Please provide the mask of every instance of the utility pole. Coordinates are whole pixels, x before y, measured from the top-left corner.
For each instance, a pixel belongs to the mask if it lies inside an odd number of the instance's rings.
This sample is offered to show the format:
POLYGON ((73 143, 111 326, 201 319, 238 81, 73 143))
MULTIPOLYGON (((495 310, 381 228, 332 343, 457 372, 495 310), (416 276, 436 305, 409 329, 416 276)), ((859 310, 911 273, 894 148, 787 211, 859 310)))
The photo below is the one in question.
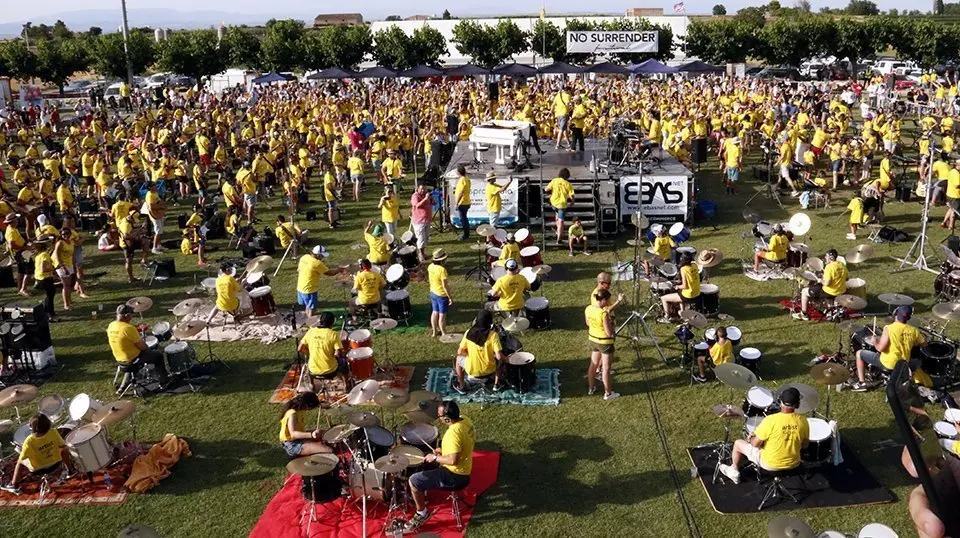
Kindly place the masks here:
POLYGON ((121 0, 122 16, 122 31, 124 51, 127 73, 127 82, 132 92, 134 86, 133 79, 133 71, 130 57, 128 44, 129 34, 126 0, 121 0))

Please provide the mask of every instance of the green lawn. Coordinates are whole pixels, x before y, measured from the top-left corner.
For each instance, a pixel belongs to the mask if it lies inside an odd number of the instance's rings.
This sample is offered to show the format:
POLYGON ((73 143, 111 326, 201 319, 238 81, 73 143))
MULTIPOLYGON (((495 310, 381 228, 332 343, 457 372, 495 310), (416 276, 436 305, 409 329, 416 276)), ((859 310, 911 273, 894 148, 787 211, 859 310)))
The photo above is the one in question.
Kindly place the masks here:
MULTIPOLYGON (((499 481, 480 501, 469 529, 473 536, 682 536, 687 534, 668 467, 654 431, 644 378, 623 343, 617 363, 616 388, 624 397, 610 403, 586 394, 585 374, 587 359, 582 313, 596 273, 614 261, 613 251, 569 259, 564 251, 549 250, 544 262, 567 267, 572 281, 548 281, 543 289, 551 301, 553 329, 521 338, 541 366, 561 368, 562 401, 559 407, 465 407, 478 429, 478 448, 502 451, 499 481)), ((131 522, 150 524, 165 536, 245 536, 281 485, 286 458, 277 444, 278 406, 266 403, 293 352, 290 340, 269 346, 246 342, 214 345, 214 351, 231 366, 201 393, 151 399, 139 409, 140 439, 157 439, 170 432, 188 439, 194 455, 181 461, 162 485, 119 506, 4 510, 3 536, 109 537, 131 522)), ((739 235, 749 229, 740 216, 742 205, 758 186, 749 180, 735 197, 723 195, 713 160, 698 180, 704 196, 719 203, 718 229, 694 228, 692 246, 722 248, 728 259, 712 272, 711 281, 721 286, 721 306, 744 332, 743 344, 763 350, 763 375, 769 388, 788 382, 811 382, 806 363, 819 349, 837 345, 834 325, 794 322, 775 303, 791 293, 791 282, 757 283, 741 275, 736 257, 753 248, 739 235)), ((107 270, 109 274, 52 329, 62 370, 40 392, 71 396, 83 391, 109 402, 114 365, 105 342, 106 315, 92 322, 89 314, 102 303, 108 316, 117 303, 137 295, 149 295, 157 302, 148 321, 172 320, 167 310, 183 298, 195 275, 204 276, 192 258, 176 254, 179 279, 149 288, 124 283, 119 254, 95 255, 88 249, 87 271, 107 270)), ((714 512, 697 479, 691 479, 685 447, 720 439, 722 427, 708 409, 721 402, 741 403, 743 394, 716 383, 691 387, 676 367, 664 367, 650 345, 642 350, 683 489, 703 537, 764 536, 769 514, 725 517, 714 512)), ((897 435, 881 393, 840 393, 833 401, 844 439, 882 482, 904 499, 912 484, 888 452, 875 451, 874 443, 897 435)), ((910 245, 881 245, 874 260, 851 268, 851 275, 866 278, 874 309, 878 292, 903 292, 918 298, 918 313, 931 307, 933 275, 914 271, 892 275, 889 255, 902 255, 910 245)), ((905 502, 879 506, 795 512, 819 531, 828 528, 854 533, 868 522, 883 522, 906 536, 913 534, 905 502)), ((435 235, 430 245, 448 249, 455 301, 451 326, 462 332, 482 302, 480 292, 460 277, 476 256, 451 233, 435 235)), ((319 222, 305 223, 332 253, 331 261, 345 261, 359 255, 349 247, 360 240, 363 223, 375 216, 375 191, 367 190, 359 209, 353 204, 341 230, 331 231, 319 222)), ((411 386, 421 388, 427 366, 449 365, 454 349, 420 333, 392 336, 390 352, 398 362, 418 366, 411 386)), ((829 210, 810 211, 814 225, 806 240, 819 254, 832 246, 843 252, 857 243, 845 240, 846 220, 838 217, 850 193, 844 191, 829 210)), ((888 203, 888 222, 915 234, 918 228, 919 205, 888 203)), ((284 305, 295 301, 295 264, 287 264, 273 282, 275 298, 284 305)), ((768 220, 785 221, 790 216, 760 197, 752 204, 768 220)), ((680 350, 667 325, 653 326, 669 356, 680 350)), ((410 286, 415 308, 429 308, 425 283, 410 286)), ((326 305, 341 307, 342 290, 324 286, 321 293, 326 305)), ((271 222, 280 208, 276 203, 260 217, 271 222)), ((126 426, 113 429, 115 440, 130 434, 126 426)), ((934 228, 931 239, 942 240, 944 231, 934 228)), ((3 301, 15 299, 12 290, 3 290, 3 301)))

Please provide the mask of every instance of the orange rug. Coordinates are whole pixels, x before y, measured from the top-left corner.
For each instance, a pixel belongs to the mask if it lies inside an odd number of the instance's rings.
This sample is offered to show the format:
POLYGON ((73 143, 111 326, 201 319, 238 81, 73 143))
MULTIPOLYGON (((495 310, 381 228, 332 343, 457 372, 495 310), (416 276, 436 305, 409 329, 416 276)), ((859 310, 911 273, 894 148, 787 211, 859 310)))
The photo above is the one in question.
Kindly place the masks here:
MULTIPOLYGON (((293 398, 298 392, 297 384, 300 377, 299 365, 294 364, 286 373, 282 381, 272 394, 267 403, 282 404, 293 398)), ((392 377, 383 372, 378 371, 374 377, 379 383, 381 387, 391 387, 409 390, 409 386, 415 370, 415 366, 398 366, 394 368, 392 377)), ((342 398, 347 392, 342 382, 338 380, 328 381, 326 394, 319 394, 321 400, 336 401, 342 398)), ((310 388, 303 386, 304 392, 310 388)), ((305 383, 309 382, 305 379, 305 383)))

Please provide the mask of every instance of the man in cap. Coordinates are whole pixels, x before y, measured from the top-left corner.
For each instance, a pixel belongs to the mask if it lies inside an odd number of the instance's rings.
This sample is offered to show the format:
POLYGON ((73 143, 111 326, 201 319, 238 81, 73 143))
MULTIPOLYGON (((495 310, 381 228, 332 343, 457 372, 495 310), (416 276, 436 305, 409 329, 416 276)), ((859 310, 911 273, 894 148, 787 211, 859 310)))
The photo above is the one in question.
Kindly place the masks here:
POLYGON ((447 313, 449 308, 453 303, 448 282, 448 274, 445 264, 447 254, 444 249, 438 248, 433 252, 432 263, 428 266, 427 271, 430 289, 430 297, 432 310, 431 319, 432 336, 445 335, 447 313))
POLYGON ((318 294, 320 277, 324 275, 331 276, 335 275, 339 271, 329 269, 322 260, 329 255, 321 245, 316 245, 309 254, 302 255, 298 263, 297 297, 298 304, 305 307, 305 313, 307 317, 313 316, 313 311, 319 307, 318 294))
POLYGON ((383 226, 380 224, 373 225, 373 221, 368 221, 364 229, 364 238, 369 250, 367 257, 373 264, 381 266, 390 262, 391 250, 383 236, 383 226))
POLYGON ((347 387, 345 354, 338 331, 332 330, 335 319, 333 313, 324 311, 320 313, 318 321, 306 333, 301 340, 298 348, 300 352, 308 354, 308 370, 313 381, 339 378, 347 387))
POLYGON ((454 193, 454 203, 460 219, 462 232, 460 236, 460 240, 466 240, 469 235, 469 229, 468 212, 471 205, 470 193, 471 189, 471 183, 464 165, 461 164, 457 166, 458 179, 454 193))
POLYGON ((809 425, 805 417, 796 413, 796 409, 800 404, 801 397, 797 388, 791 387, 783 391, 780 396, 781 412, 766 416, 747 440, 738 440, 734 443, 730 465, 720 464, 720 471, 735 484, 739 484, 740 478, 739 466, 744 457, 763 469, 772 471, 793 469, 798 466, 801 460, 801 451, 809 442, 809 425))
POLYGON ((510 259, 505 262, 507 273, 496 280, 490 292, 491 297, 498 299, 498 309, 511 315, 518 315, 523 310, 525 302, 525 298, 524 294, 530 290, 530 285, 527 279, 523 276, 519 274, 519 265, 514 259, 510 259))
POLYGON ((396 156, 396 151, 393 149, 387 149, 387 157, 383 162, 380 168, 382 176, 384 182, 394 182, 399 188, 399 182, 403 175, 403 167, 402 160, 396 156))
POLYGON ((490 225, 496 227, 499 221, 502 208, 502 193, 507 190, 513 181, 512 175, 508 177, 508 182, 501 186, 496 182, 497 176, 495 172, 491 171, 486 174, 487 187, 486 185, 485 194, 490 225))
POLYGON ((134 370, 129 373, 132 375, 146 364, 153 364, 156 369, 161 380, 161 385, 166 384, 168 375, 165 364, 163 353, 149 348, 134 325, 130 323, 135 310, 127 304, 120 304, 116 310, 116 319, 108 325, 107 330, 108 342, 115 360, 119 363, 133 366, 134 370))
POLYGON ((10 213, 5 216, 4 221, 5 226, 4 235, 8 250, 12 255, 17 265, 17 282, 19 294, 25 297, 29 297, 27 290, 30 277, 29 275, 30 271, 29 265, 23 255, 28 246, 28 242, 20 232, 18 228, 20 217, 19 213, 10 213))
POLYGON ((907 323, 912 318, 912 306, 903 305, 898 307, 894 314, 894 322, 884 327, 879 337, 874 336, 871 342, 866 342, 876 348, 876 352, 865 348, 856 352, 857 375, 858 379, 852 386, 852 391, 863 392, 872 387, 865 380, 867 365, 885 372, 892 372, 899 361, 910 359, 912 349, 917 346, 922 346, 926 344, 926 340, 923 334, 915 327, 907 323))

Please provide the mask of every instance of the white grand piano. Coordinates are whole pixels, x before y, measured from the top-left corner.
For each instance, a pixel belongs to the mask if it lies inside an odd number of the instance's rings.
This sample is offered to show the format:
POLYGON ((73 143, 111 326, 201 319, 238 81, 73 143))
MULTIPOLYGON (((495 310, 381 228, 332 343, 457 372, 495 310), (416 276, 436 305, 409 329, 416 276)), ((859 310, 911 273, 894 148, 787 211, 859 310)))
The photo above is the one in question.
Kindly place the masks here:
POLYGON ((495 157, 494 164, 503 165, 507 164, 508 157, 506 152, 509 148, 509 159, 517 155, 522 141, 529 140, 530 135, 531 123, 523 121, 501 120, 490 120, 473 127, 469 140, 474 146, 474 150, 478 161, 480 160, 477 145, 493 146, 495 150, 495 157))

